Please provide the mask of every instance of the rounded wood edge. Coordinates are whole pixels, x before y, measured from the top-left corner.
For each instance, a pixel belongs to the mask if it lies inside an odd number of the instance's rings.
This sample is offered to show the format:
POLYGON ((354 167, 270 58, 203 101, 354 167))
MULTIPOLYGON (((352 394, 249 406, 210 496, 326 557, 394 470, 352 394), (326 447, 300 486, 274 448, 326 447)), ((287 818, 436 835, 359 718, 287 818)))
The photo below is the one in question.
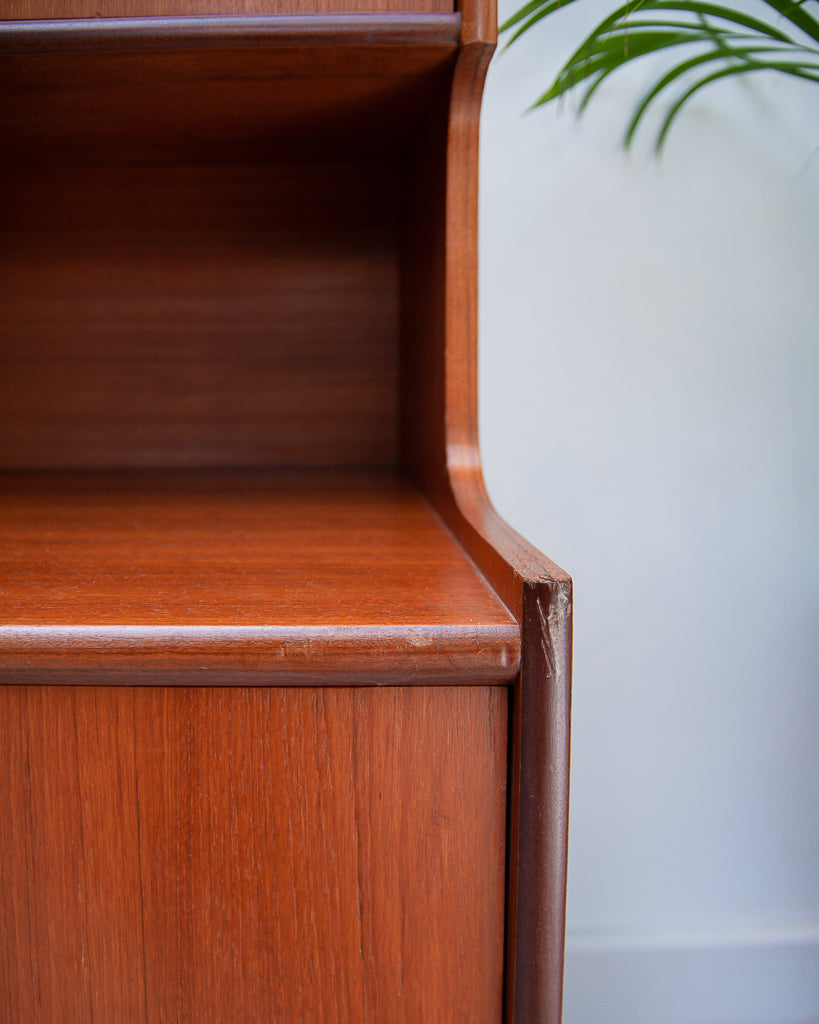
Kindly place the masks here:
POLYGON ((118 674, 163 678, 169 675, 206 686, 232 675, 267 679, 270 685, 333 685, 359 683, 363 685, 468 684, 506 684, 517 675, 520 665, 520 636, 512 620, 508 626, 477 625, 454 628, 419 626, 389 627, 64 627, 0 626, 0 674, 4 682, 44 673, 69 680, 94 673, 103 679, 118 674))
POLYGON ((462 44, 481 41, 495 46, 498 32, 497 0, 459 0, 457 7, 463 19, 462 38, 462 44))
POLYGON ((465 0, 463 15, 462 46, 458 56, 451 89, 447 143, 445 252, 444 400, 443 471, 437 495, 457 535, 520 623, 524 583, 571 583, 568 574, 525 540, 497 514, 486 492, 481 466, 478 437, 477 376, 478 296, 478 178, 480 110, 486 74, 495 48, 497 12, 494 0, 465 0), (478 29, 491 20, 493 31, 478 29))
POLYGON ((41 21, 0 21, 0 55, 42 53, 95 52, 183 49, 256 49, 311 46, 429 46, 456 47, 461 36, 461 14, 388 13, 384 14, 208 16, 68 19, 41 21))

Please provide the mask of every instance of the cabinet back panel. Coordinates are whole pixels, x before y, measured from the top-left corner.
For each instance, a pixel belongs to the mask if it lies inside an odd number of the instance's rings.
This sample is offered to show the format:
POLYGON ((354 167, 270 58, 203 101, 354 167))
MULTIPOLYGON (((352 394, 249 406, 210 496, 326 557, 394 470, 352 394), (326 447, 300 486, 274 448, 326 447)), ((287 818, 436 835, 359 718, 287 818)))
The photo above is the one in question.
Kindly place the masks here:
POLYGON ((0 694, 0 1018, 36 1022, 256 1024, 261 1021, 361 1024, 501 1024, 507 692, 503 687, 354 688, 333 690, 2 686, 0 694))
POLYGON ((47 160, 8 168, 4 175, 5 210, 0 226, 0 467, 192 465, 383 466, 396 462, 397 430, 398 219, 397 170, 381 163, 254 164, 50 164, 47 160))

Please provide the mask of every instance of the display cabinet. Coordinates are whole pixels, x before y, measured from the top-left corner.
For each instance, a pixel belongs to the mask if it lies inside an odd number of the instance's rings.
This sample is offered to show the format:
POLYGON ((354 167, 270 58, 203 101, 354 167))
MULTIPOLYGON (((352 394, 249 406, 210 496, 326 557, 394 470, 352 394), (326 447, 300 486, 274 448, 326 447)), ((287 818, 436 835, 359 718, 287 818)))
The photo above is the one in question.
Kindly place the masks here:
POLYGON ((485 495, 478 457, 476 406, 477 157, 480 92, 495 38, 495 8, 475 0, 454 11, 441 0, 189 2, 182 0, 6 0, 0 31, 0 627, 0 1018, 10 1022, 410 1024, 557 1024, 560 1016, 568 777, 571 581, 497 518, 485 495))

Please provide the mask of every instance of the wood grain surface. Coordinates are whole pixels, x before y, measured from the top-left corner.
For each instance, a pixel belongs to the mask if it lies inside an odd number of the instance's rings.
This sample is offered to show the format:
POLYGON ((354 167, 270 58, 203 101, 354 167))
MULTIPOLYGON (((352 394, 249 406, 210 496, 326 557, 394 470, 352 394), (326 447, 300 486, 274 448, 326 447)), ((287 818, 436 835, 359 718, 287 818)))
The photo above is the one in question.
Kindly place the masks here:
POLYGON ((202 167, 77 169, 25 168, 7 184, 11 207, 0 228, 0 323, 0 464, 7 466, 194 465, 198 464, 389 465, 395 462, 398 294, 394 173, 383 166, 202 167))
POLYGON ((314 1024, 500 1024, 502 1001, 506 688, 266 689, 0 687, 0 1020, 30 1024, 164 1024, 255 1024, 308 1021, 314 1024))
POLYGON ((155 19, 98 19, 64 22, 0 22, 0 125, 11 160, 17 153, 58 151, 63 163, 97 156, 120 164, 124 154, 142 164, 158 155, 172 160, 188 150, 202 160, 275 160, 297 141, 325 157, 336 147, 355 159, 374 150, 398 152, 407 141, 429 97, 429 83, 455 54, 461 20, 459 14, 370 16, 155 19))
POLYGON ((7 19, 63 19, 214 15, 325 14, 364 12, 452 12, 453 2, 445 0, 3 0, 0 4, 0 17, 7 19))
POLYGON ((246 682, 248 673, 263 682, 503 682, 516 675, 520 629, 413 486, 390 474, 275 473, 260 471, 8 472, 0 477, 0 663, 4 680, 48 672, 53 681, 104 680, 117 671, 133 679, 246 682))

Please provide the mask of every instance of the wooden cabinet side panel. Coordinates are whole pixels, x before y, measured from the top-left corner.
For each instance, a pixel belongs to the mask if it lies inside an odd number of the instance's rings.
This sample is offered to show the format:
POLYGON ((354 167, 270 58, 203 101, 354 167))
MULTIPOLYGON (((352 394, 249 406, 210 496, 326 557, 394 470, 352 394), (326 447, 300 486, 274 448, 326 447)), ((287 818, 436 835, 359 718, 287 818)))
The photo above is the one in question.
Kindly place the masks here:
POLYGON ((248 689, 3 686, 0 690, 0 870, 0 1019, 35 1021, 266 1022, 500 1022, 502 1000, 507 688, 501 687, 425 687, 318 689, 248 689))

